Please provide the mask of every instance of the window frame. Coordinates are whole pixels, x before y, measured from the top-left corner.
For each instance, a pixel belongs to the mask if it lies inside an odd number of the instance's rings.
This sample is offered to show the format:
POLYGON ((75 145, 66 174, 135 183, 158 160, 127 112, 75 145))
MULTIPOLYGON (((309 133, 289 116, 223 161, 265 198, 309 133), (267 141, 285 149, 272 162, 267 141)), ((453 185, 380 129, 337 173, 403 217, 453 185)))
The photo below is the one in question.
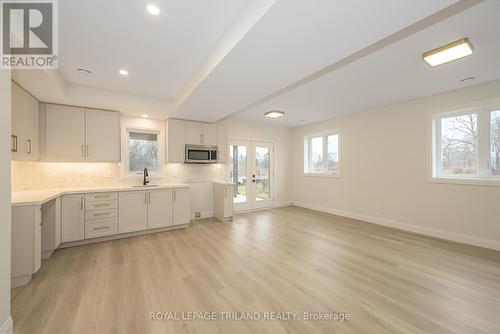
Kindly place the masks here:
POLYGON ((450 111, 437 111, 429 113, 430 123, 430 135, 429 147, 430 155, 429 164, 430 166, 427 179, 428 182, 470 185, 500 186, 500 176, 491 175, 491 171, 489 167, 491 160, 491 151, 490 147, 491 143, 491 113, 500 109, 500 102, 450 111), (477 141, 476 146, 477 158, 476 165, 477 170, 476 174, 446 174, 442 173, 441 137, 441 127, 442 119, 447 118, 470 114, 477 113, 477 141))
POLYGON ((161 142, 161 130, 151 129, 145 128, 129 127, 125 127, 125 134, 124 147, 125 151, 124 157, 123 176, 126 178, 142 178, 143 172, 134 171, 130 171, 129 146, 130 132, 138 133, 142 133, 153 134, 157 136, 158 150, 158 161, 159 167, 157 171, 148 171, 149 177, 158 177, 162 176, 163 172, 163 164, 161 150, 162 149, 161 142))
POLYGON ((342 144, 341 135, 341 130, 339 129, 329 131, 306 135, 303 137, 304 143, 304 147, 303 164, 302 168, 304 176, 319 177, 327 177, 340 178, 342 169, 341 167, 342 157, 341 142, 342 144), (311 150, 312 152, 311 146, 312 138, 323 137, 323 149, 324 163, 326 166, 328 159, 327 160, 328 152, 328 136, 337 135, 338 139, 338 155, 337 172, 335 173, 315 172, 311 172, 311 150), (307 172, 306 169, 306 162, 307 164, 307 172))

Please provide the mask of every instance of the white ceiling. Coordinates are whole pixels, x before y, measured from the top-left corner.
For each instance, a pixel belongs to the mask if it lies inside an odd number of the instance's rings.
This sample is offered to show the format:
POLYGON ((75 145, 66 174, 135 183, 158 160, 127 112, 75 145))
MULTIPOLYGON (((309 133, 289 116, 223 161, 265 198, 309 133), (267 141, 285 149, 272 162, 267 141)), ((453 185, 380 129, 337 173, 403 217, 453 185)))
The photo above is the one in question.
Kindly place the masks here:
POLYGON ((236 113, 241 118, 270 122, 285 126, 296 126, 374 107, 461 87, 459 80, 467 76, 476 76, 473 84, 500 78, 500 46, 494 34, 500 30, 500 0, 459 0, 308 0, 156 0, 161 12, 160 16, 150 16, 145 9, 148 0, 121 1, 105 0, 65 0, 59 2, 60 24, 60 70, 43 73, 39 71, 18 71, 12 76, 41 100, 119 110, 127 115, 138 116, 145 113, 156 119, 175 117, 212 122, 236 113), (434 68, 425 65, 420 58, 423 52, 462 37, 469 37, 477 50, 472 57, 434 68), (263 113, 271 109, 280 109, 286 112, 285 117, 273 120, 264 119, 263 113), (87 76, 76 71, 79 66, 87 67, 94 72, 87 76), (126 79, 118 74, 118 68, 126 68, 130 74, 126 79))
POLYGON ((276 2, 248 34, 236 46, 177 110, 174 116, 182 118, 201 118, 206 121, 214 121, 238 110, 272 93, 381 39, 455 2, 454 0, 380 0, 376 1, 356 0, 345 1, 341 0, 282 0, 276 2), (387 13, 399 13, 394 15, 387 13))
POLYGON ((59 2, 60 32, 60 68, 65 79, 70 83, 108 89, 135 94, 165 99, 172 99, 185 83, 238 14, 248 0, 161 0, 151 1, 159 7, 162 13, 158 16, 151 16, 145 8, 150 1, 136 0, 64 0, 59 2), (89 76, 75 71, 81 66, 90 68, 93 73, 89 76), (118 73, 119 68, 126 68, 130 74, 127 78, 120 77, 118 73))
POLYGON ((478 5, 367 56, 306 83, 279 96, 270 99, 239 114, 242 118, 265 120, 271 123, 287 126, 296 126, 331 118, 344 114, 355 112, 460 88, 500 78, 500 44, 498 35, 500 31, 500 1, 492 0, 478 5), (422 61, 422 53, 464 37, 469 37, 476 51, 473 56, 436 67, 431 67, 422 61), (280 119, 264 119, 263 113, 271 109, 285 110, 286 115, 280 119), (475 80, 461 83, 460 79, 475 76, 475 80))

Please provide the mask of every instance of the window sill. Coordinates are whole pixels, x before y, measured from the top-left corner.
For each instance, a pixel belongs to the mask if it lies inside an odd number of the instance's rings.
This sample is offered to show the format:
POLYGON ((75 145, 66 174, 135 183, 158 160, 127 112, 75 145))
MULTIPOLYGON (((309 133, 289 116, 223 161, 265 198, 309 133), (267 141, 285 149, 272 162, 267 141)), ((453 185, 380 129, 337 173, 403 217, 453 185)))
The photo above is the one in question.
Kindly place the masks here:
POLYGON ((317 177, 334 178, 339 178, 342 176, 339 174, 335 174, 317 173, 303 173, 303 176, 308 177, 317 177))
POLYGON ((427 182, 433 183, 450 184, 468 185, 485 186, 495 186, 500 187, 500 179, 488 178, 477 178, 455 177, 447 177, 441 176, 439 177, 434 177, 428 178, 427 182))

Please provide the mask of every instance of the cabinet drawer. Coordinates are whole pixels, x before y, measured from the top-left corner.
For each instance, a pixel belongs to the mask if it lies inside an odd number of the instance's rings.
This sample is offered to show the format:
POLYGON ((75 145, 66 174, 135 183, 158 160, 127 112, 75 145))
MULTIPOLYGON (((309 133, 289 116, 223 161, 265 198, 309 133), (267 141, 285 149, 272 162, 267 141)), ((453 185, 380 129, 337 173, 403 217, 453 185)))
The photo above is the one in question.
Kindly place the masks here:
POLYGON ((116 201, 110 201, 90 202, 86 202, 85 205, 85 210, 88 211, 102 210, 113 209, 117 209, 118 207, 118 201, 114 200, 116 201))
POLYGON ((102 219, 113 218, 118 216, 118 210, 116 209, 111 209, 109 210, 90 211, 85 213, 85 221, 94 220, 98 220, 102 219))
POLYGON ((85 196, 85 200, 90 202, 95 201, 101 201, 118 200, 118 193, 114 192, 112 193, 100 193, 86 194, 85 196))
POLYGON ((117 218, 113 218, 109 219, 99 220, 93 221, 89 221, 85 223, 85 239, 87 239, 105 236, 117 234, 118 228, 118 222, 117 218))

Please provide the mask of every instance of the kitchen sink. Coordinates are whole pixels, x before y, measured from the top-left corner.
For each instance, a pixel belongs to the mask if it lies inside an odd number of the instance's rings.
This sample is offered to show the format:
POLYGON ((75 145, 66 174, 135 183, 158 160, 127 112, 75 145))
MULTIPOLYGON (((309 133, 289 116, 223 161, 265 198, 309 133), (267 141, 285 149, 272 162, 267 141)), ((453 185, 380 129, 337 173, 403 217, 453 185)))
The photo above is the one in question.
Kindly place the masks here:
POLYGON ((135 185, 132 187, 137 188, 145 188, 158 187, 158 185, 156 184, 150 184, 146 185, 135 185))

